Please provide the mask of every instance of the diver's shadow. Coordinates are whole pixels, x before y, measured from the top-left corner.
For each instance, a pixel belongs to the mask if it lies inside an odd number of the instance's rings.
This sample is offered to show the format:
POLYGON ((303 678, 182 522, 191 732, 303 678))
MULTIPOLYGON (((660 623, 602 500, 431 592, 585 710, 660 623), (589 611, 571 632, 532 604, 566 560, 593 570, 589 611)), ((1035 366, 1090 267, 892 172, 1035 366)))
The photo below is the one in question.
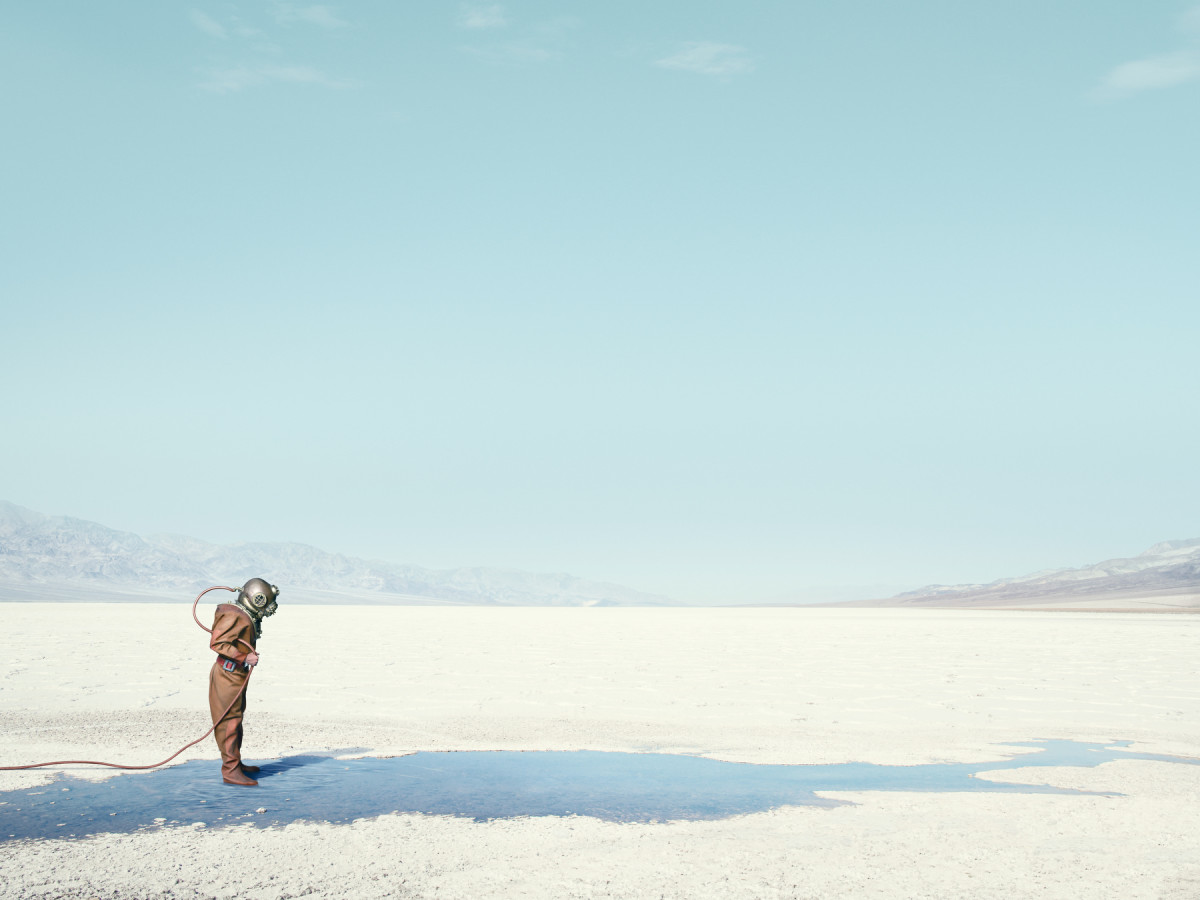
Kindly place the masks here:
POLYGON ((333 750, 326 753, 301 755, 286 757, 260 764, 260 770, 252 776, 259 781, 271 778, 313 765, 326 764, 345 754, 366 752, 366 748, 353 747, 333 750))

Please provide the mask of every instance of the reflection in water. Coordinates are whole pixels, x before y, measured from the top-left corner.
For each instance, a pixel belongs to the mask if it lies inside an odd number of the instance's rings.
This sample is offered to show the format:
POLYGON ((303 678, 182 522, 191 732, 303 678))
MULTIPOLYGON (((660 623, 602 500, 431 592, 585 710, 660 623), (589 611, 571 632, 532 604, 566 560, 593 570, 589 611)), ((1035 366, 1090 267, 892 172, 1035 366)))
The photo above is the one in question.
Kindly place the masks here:
POLYGON ((900 791, 1082 794, 1086 792, 1041 785, 1008 784, 974 778, 977 773, 1033 766, 1093 767, 1112 760, 1135 759, 1200 765, 1199 759, 1137 753, 1121 749, 1129 743, 1094 744, 1065 741, 1040 741, 1006 745, 1036 749, 1033 753, 993 762, 896 766, 855 763, 820 765, 756 765, 680 755, 577 751, 424 752, 400 757, 339 760, 328 756, 291 757, 263 765, 258 788, 234 788, 218 781, 218 763, 196 761, 146 774, 124 775, 93 783, 62 775, 42 787, 0 793, 0 840, 76 837, 100 833, 126 833, 149 827, 203 822, 210 826, 250 823, 262 827, 304 820, 339 824, 392 812, 452 815, 483 820, 508 817, 584 815, 612 821, 663 821, 677 819, 715 819, 791 805, 833 807, 844 803, 817 795, 823 791, 900 791))

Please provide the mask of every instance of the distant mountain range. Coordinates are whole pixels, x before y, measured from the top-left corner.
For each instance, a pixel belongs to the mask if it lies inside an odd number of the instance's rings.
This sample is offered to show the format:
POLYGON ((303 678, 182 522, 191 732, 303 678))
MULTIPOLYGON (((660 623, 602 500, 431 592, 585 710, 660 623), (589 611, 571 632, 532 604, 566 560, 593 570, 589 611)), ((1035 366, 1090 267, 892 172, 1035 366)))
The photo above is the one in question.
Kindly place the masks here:
MULTIPOLYGON (((481 567, 436 570, 349 557, 298 543, 252 543, 217 545, 189 537, 169 535, 143 537, 79 519, 46 515, 0 500, 0 599, 85 599, 113 595, 145 599, 192 593, 217 584, 236 586, 253 576, 267 577, 282 586, 288 599, 323 603, 354 602, 512 606, 659 606, 680 605, 667 598, 608 583, 593 582, 565 574, 545 574, 481 567)), ((985 584, 931 585, 886 599, 835 604, 854 606, 966 607, 1072 604, 1113 596, 1195 594, 1188 606, 1200 606, 1200 539, 1162 542, 1134 557, 1114 559, 1079 568, 1047 570, 985 584)))
POLYGON ((84 588, 137 595, 197 592, 212 585, 237 586, 252 577, 263 576, 282 586, 285 596, 332 602, 446 603, 468 605, 527 606, 591 606, 674 605, 670 599, 612 584, 589 581, 566 574, 542 574, 491 568, 430 569, 353 558, 297 543, 252 543, 218 545, 187 537, 170 535, 143 537, 79 519, 46 515, 0 500, 0 599, 4 599, 6 586, 13 599, 37 596, 32 589, 61 588, 74 597, 84 588))
POLYGON ((1112 559, 1084 567, 1047 570, 1016 578, 1003 579, 986 584, 932 585, 868 605, 939 606, 967 606, 1006 605, 1085 601, 1103 596, 1180 594, 1200 591, 1200 538, 1158 543, 1135 557, 1112 559))

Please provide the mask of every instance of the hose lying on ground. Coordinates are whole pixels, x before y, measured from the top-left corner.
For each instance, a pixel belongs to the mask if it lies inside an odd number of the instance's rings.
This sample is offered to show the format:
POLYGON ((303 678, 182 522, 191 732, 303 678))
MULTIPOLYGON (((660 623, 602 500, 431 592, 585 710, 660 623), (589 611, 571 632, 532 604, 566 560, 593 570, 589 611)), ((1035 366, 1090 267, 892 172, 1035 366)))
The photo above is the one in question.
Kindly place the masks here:
MULTIPOLYGON (((63 765, 91 765, 102 766, 125 770, 146 770, 160 767, 173 760, 185 750, 204 740, 215 730, 216 724, 223 720, 233 707, 244 694, 253 670, 248 668, 246 678, 235 697, 207 731, 198 738, 185 745, 162 761, 149 765, 127 765, 108 762, 88 760, 66 760, 14 766, 0 766, 0 771, 13 771, 63 765)), ((223 586, 217 586, 206 589, 199 594, 193 604, 192 614, 197 624, 205 631, 211 634, 212 630, 202 624, 195 613, 199 600, 209 591, 221 589, 237 593, 240 589, 223 586)), ((243 640, 237 640, 253 651, 255 649, 243 640)))

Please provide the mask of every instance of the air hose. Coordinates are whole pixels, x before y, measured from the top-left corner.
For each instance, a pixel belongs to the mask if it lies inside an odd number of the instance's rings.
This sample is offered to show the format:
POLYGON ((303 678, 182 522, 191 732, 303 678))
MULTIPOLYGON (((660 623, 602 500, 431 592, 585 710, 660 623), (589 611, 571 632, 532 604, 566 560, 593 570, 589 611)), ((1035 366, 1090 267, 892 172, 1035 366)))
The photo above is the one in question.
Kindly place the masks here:
MULTIPOLYGON (((0 771, 11 771, 63 765, 92 765, 109 767, 124 770, 147 770, 161 767, 174 759, 187 749, 201 742, 215 730, 216 724, 222 721, 245 692, 253 669, 248 667, 246 678, 237 694, 209 729, 203 735, 187 744, 162 761, 149 765, 126 765, 108 762, 85 760, 68 760, 38 763, 16 766, 0 766, 0 771)), ((225 590, 237 593, 240 589, 224 586, 215 586, 207 589, 199 594, 193 604, 192 616, 201 629, 211 634, 212 630, 202 624, 195 613, 199 600, 207 593, 213 590, 225 590)), ((236 639, 252 651, 253 647, 243 640, 236 639)))

